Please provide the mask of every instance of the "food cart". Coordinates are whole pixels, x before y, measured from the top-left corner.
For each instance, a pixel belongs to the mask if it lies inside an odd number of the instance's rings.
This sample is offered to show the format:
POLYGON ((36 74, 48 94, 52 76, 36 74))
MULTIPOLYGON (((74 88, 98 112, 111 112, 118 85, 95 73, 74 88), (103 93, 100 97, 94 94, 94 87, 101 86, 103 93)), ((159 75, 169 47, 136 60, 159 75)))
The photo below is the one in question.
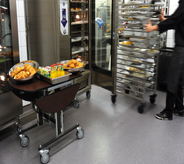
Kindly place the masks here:
MULTIPOLYGON (((76 135, 78 139, 82 139, 84 136, 84 130, 80 127, 78 123, 69 129, 65 131, 63 121, 63 109, 65 109, 75 97, 80 87, 79 83, 74 84, 74 80, 82 76, 80 71, 73 74, 66 72, 64 76, 59 77, 51 79, 51 78, 41 76, 43 75, 36 74, 24 79, 18 79, 10 78, 9 84, 10 84, 13 93, 20 98, 24 100, 32 102, 36 108, 34 109, 37 114, 37 123, 25 129, 21 129, 21 127, 17 122, 16 126, 16 130, 19 137, 21 146, 24 147, 28 146, 29 142, 29 137, 23 133, 27 132, 27 131, 37 127, 43 125, 44 120, 48 120, 55 124, 56 137, 49 141, 44 144, 40 145, 38 149, 39 150, 41 163, 48 163, 50 159, 50 156, 49 152, 51 144, 52 144, 67 134, 76 129, 77 131, 76 135)), ((28 63, 37 68, 37 62, 33 62, 29 63, 29 61, 25 61, 18 64, 11 68, 9 73, 11 78, 11 73, 17 66, 24 65, 28 63)))

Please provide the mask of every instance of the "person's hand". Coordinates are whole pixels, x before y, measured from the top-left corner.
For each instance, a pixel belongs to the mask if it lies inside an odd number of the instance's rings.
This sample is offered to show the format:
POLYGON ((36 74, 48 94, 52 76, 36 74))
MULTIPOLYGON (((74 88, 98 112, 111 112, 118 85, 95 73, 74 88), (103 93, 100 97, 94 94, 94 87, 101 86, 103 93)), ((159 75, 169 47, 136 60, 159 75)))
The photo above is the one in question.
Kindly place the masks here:
POLYGON ((152 26, 152 24, 151 20, 148 20, 148 24, 146 25, 144 25, 146 29, 146 32, 151 32, 156 30, 160 30, 159 29, 158 25, 156 25, 152 26))
POLYGON ((151 20, 149 20, 147 25, 145 25, 146 31, 147 32, 152 32, 153 30, 153 28, 151 20))
POLYGON ((159 18, 159 20, 162 22, 163 21, 167 19, 162 15, 160 13, 159 18))
POLYGON ((166 9, 162 9, 161 12, 160 16, 159 14, 159 19, 161 22, 167 19, 164 17, 164 10, 166 9))

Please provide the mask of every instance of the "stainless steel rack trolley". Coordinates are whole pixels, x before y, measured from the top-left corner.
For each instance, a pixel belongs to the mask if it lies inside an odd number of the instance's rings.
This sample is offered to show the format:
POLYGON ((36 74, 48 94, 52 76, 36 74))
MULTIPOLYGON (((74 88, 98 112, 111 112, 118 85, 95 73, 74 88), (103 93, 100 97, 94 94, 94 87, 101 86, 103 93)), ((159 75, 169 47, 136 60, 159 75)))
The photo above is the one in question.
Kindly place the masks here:
POLYGON ((162 2, 155 4, 151 4, 151 1, 130 1, 126 3, 118 2, 118 10, 119 14, 118 24, 119 38, 119 42, 117 50, 117 93, 121 93, 141 101, 141 105, 137 107, 139 113, 144 113, 145 99, 144 97, 147 90, 148 90, 154 93, 150 97, 150 102, 154 103, 156 98, 157 80, 157 69, 158 57, 160 45, 160 36, 158 32, 147 33, 144 28, 144 25, 148 23, 149 18, 152 22, 152 24, 157 24, 159 20, 158 16, 162 8, 163 4, 162 2))

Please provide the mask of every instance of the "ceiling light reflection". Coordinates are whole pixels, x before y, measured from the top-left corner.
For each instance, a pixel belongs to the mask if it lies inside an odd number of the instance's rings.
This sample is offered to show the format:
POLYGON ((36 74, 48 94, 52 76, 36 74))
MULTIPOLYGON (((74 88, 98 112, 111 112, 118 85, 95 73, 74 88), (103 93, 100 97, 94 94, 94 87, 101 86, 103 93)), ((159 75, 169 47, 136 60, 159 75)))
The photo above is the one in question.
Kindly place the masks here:
POLYGON ((5 76, 0 76, 0 80, 5 81, 5 76))

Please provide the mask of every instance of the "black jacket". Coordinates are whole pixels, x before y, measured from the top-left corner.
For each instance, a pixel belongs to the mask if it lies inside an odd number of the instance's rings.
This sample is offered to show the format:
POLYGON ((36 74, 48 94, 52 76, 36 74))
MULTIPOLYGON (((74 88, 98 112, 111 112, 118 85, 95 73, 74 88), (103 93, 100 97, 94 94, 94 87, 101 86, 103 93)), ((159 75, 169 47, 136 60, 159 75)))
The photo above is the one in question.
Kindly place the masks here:
POLYGON ((158 24, 159 29, 160 33, 164 32, 170 29, 174 29, 175 31, 175 46, 182 47, 184 47, 184 0, 180 0, 179 2, 179 6, 177 10, 176 9, 175 13, 170 16, 164 21, 158 24))

